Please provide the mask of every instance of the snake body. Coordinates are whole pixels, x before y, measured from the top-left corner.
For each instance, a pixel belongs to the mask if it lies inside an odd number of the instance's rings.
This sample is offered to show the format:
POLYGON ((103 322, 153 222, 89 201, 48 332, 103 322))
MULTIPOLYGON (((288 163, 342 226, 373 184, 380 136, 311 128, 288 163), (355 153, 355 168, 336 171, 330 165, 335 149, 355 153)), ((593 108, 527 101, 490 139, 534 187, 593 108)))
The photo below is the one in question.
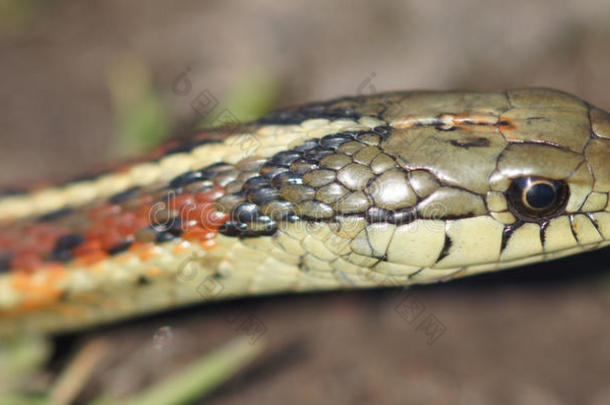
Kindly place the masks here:
POLYGON ((610 115, 573 96, 549 89, 523 89, 500 92, 399 92, 345 98, 281 110, 255 122, 204 131, 181 143, 171 143, 139 160, 96 175, 52 187, 0 193, 0 334, 23 332, 55 332, 68 330, 202 301, 269 293, 405 285, 433 282, 547 260, 602 247, 610 244, 610 115))

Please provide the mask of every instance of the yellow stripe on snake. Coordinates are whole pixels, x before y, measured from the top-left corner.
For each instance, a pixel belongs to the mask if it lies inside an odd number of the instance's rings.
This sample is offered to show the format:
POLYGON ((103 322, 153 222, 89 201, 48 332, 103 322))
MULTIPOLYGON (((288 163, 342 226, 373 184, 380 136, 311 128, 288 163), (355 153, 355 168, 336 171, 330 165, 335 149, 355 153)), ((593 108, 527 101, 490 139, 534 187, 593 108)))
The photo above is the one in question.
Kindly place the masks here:
POLYGON ((396 92, 364 97, 350 97, 278 111, 256 122, 199 133, 183 143, 167 145, 151 155, 114 170, 48 188, 20 190, 0 194, 0 334, 20 332, 58 332, 203 301, 275 293, 427 283, 548 260, 606 246, 610 243, 610 115, 569 94, 546 89, 524 89, 501 92, 396 92))

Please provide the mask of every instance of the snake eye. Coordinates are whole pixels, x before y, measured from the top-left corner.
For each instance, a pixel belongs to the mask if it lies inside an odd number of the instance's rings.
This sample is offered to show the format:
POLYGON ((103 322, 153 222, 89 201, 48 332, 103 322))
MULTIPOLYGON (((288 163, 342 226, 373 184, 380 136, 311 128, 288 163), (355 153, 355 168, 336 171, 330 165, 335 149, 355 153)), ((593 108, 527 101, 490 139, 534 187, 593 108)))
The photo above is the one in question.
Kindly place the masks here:
POLYGON ((507 199, 512 212, 521 219, 529 222, 541 220, 556 215, 565 208, 569 195, 569 189, 566 183, 561 181, 535 177, 523 177, 514 179, 507 192, 507 199))

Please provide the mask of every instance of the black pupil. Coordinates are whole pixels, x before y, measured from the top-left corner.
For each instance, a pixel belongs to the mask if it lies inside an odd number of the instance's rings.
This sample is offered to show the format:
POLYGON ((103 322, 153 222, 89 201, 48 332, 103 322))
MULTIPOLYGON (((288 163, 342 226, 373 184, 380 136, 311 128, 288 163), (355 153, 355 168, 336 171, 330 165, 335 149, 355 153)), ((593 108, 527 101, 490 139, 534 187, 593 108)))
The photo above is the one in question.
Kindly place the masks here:
POLYGON ((540 183, 534 185, 527 190, 526 195, 527 202, 532 208, 537 209, 543 209, 548 207, 554 203, 556 198, 556 193, 555 189, 552 185, 545 183, 540 183))

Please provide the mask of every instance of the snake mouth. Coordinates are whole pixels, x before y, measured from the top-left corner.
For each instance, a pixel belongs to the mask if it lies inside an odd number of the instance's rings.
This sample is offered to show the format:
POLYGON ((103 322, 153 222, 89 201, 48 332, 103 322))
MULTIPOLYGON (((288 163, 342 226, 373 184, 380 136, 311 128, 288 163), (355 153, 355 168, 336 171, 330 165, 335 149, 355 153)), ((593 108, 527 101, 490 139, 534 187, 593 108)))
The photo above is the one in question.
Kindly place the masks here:
MULTIPOLYGON (((330 263, 333 269, 329 271, 318 271, 314 268, 308 268, 304 270, 308 276, 316 279, 337 282, 344 287, 369 287, 377 285, 390 286, 396 286, 408 284, 423 284, 444 281, 465 276, 534 264, 543 261, 548 261, 575 254, 598 249, 610 245, 610 240, 600 239, 590 242, 576 242, 561 246, 555 245, 550 234, 548 246, 540 245, 540 251, 535 251, 528 254, 513 255, 509 258, 497 254, 494 259, 474 261, 450 266, 442 262, 447 253, 441 254, 441 258, 433 265, 409 265, 397 262, 396 257, 380 255, 376 258, 348 255, 336 262, 330 263), (353 266, 359 261, 367 266, 353 266), (333 263, 343 263, 339 267, 333 263)), ((428 235, 418 234, 429 239, 432 234, 444 234, 444 230, 420 225, 419 229, 428 235)), ((444 250, 451 250, 451 246, 445 242, 444 250)), ((538 224, 530 224, 530 228, 538 227, 538 224)), ((524 242, 532 245, 532 240, 524 242)), ((331 241, 327 241, 326 246, 330 245, 331 241)), ((409 250, 404 245, 402 250, 409 250)), ((358 241, 354 246, 360 246, 358 241)), ((309 253, 317 254, 313 250, 309 253)), ((521 237, 529 235, 525 233, 521 237)))
POLYGON ((527 256, 510 260, 491 263, 480 264, 456 270, 454 278, 482 273, 505 269, 514 268, 535 264, 544 261, 551 261, 575 254, 587 252, 610 246, 610 241, 599 242, 579 245, 542 253, 534 254, 527 256))

